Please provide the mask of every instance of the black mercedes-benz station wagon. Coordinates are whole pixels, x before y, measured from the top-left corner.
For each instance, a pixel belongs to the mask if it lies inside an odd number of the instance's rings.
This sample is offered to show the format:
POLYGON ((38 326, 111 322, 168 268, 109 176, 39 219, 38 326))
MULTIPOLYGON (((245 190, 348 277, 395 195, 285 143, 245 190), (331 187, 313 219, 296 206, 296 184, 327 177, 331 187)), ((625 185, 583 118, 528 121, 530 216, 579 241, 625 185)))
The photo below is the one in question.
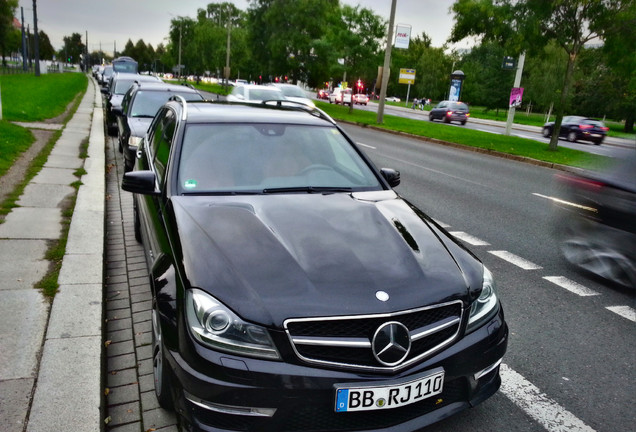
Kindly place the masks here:
POLYGON ((176 409, 185 430, 220 431, 414 431, 483 401, 499 390, 499 367, 507 347, 508 331, 491 275, 481 262, 430 218, 391 189, 401 182, 398 171, 377 168, 328 115, 317 109, 285 102, 252 104, 172 100, 161 108, 141 143, 134 170, 123 175, 123 189, 135 193, 135 236, 144 243, 153 297, 153 359, 156 395, 162 407, 176 409))

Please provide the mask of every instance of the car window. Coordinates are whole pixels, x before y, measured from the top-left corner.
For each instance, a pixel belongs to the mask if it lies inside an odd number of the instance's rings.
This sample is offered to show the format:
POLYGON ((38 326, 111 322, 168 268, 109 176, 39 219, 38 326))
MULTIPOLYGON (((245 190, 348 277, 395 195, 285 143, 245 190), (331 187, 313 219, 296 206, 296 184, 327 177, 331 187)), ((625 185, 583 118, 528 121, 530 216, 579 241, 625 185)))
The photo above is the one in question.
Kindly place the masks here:
POLYGON ((280 90, 274 89, 270 89, 264 88, 260 89, 255 87, 254 89, 250 89, 249 94, 249 100, 283 100, 284 96, 280 90))
POLYGON ((151 141, 153 161, 159 182, 162 183, 163 181, 175 130, 176 124, 176 118, 174 113, 171 109, 166 109, 157 120, 152 135, 151 141))
POLYGON ((437 104, 436 108, 445 108, 447 106, 447 102, 445 101, 443 101, 437 104))
POLYGON ((118 79, 114 82, 114 89, 113 93, 121 95, 126 93, 131 87, 134 83, 134 80, 118 79))
POLYGON ((356 190, 374 190, 382 187, 373 172, 350 144, 336 128, 328 127, 300 125, 266 124, 189 124, 185 130, 177 177, 182 192, 235 192, 248 191, 259 192, 269 188, 288 188, 319 187, 350 188, 356 190))

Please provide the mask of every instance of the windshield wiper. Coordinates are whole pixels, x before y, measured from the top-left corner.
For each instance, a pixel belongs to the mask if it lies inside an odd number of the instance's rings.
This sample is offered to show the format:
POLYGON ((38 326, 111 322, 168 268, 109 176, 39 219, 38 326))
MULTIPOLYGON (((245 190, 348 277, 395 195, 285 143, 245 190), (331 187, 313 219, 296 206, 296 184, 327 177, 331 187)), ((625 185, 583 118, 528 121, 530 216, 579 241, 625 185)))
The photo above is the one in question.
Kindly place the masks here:
POLYGON ((329 193, 348 192, 352 192, 352 188, 346 187, 327 187, 305 186, 300 187, 289 187, 269 188, 263 189, 263 194, 288 193, 298 192, 315 193, 329 193))

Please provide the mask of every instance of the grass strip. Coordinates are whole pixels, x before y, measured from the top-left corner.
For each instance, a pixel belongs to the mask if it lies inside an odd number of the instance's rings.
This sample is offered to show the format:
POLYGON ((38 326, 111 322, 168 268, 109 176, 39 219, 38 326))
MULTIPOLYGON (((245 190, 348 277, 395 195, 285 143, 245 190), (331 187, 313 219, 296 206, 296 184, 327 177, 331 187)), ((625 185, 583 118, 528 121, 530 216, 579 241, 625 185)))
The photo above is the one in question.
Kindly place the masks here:
POLYGON ((69 103, 79 93, 84 94, 87 88, 88 80, 86 75, 79 73, 57 73, 55 74, 44 74, 38 77, 28 74, 0 75, 0 86, 2 93, 3 120, 12 121, 34 122, 56 117, 64 113, 69 103))
POLYGON ((354 109, 353 113, 349 114, 349 107, 321 102, 317 102, 317 106, 325 111, 334 119, 367 126, 371 126, 386 130, 400 132, 416 136, 458 144, 464 146, 478 148, 489 151, 534 159, 550 163, 588 169, 604 169, 610 162, 610 158, 576 150, 560 147, 555 151, 549 150, 547 144, 525 138, 495 134, 458 127, 450 127, 446 124, 410 119, 389 115, 384 115, 384 121, 382 125, 377 124, 377 113, 373 112, 354 109))

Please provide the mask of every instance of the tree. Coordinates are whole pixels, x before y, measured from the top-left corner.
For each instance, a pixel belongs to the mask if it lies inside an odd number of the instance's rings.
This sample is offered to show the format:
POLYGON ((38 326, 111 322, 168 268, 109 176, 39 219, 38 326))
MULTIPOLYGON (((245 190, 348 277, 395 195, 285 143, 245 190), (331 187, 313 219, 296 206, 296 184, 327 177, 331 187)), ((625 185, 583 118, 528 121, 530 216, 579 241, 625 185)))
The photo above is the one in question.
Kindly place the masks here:
POLYGON ((18 5, 18 0, 0 0, 0 53, 2 56, 2 64, 6 66, 7 44, 7 40, 10 34, 12 34, 16 31, 13 27, 13 20, 15 11, 18 5))
POLYGON ((252 0, 248 13, 249 40, 255 60, 263 67, 265 75, 282 76, 288 76, 294 81, 312 81, 310 67, 315 64, 315 48, 324 49, 324 37, 339 15, 340 8, 338 0, 252 0))
POLYGON ((496 43, 485 43, 475 47, 460 60, 459 67, 467 77, 463 84, 462 93, 462 100, 475 104, 483 105, 488 109, 508 108, 509 103, 509 93, 508 89, 513 85, 514 73, 502 69, 502 60, 505 55, 505 49, 496 43))
POLYGON ((70 37, 68 36, 63 37, 64 46, 58 53, 59 57, 70 63, 79 63, 80 59, 80 54, 83 54, 85 51, 85 46, 82 42, 82 36, 78 33, 73 33, 70 37))
MULTIPOLYGON (((575 64, 579 55, 585 44, 594 39, 601 38, 614 26, 613 19, 634 0, 565 0, 555 1, 533 0, 457 0, 452 7, 456 21, 451 34, 450 41, 457 42, 468 36, 480 36, 487 40, 492 40, 517 51, 526 50, 536 53, 550 41, 555 41, 567 54, 567 65, 561 88, 560 96, 557 102, 555 129, 559 130, 562 120, 565 106, 570 92, 575 64)), ((548 148, 555 151, 558 144, 558 134, 553 134, 548 148)))

